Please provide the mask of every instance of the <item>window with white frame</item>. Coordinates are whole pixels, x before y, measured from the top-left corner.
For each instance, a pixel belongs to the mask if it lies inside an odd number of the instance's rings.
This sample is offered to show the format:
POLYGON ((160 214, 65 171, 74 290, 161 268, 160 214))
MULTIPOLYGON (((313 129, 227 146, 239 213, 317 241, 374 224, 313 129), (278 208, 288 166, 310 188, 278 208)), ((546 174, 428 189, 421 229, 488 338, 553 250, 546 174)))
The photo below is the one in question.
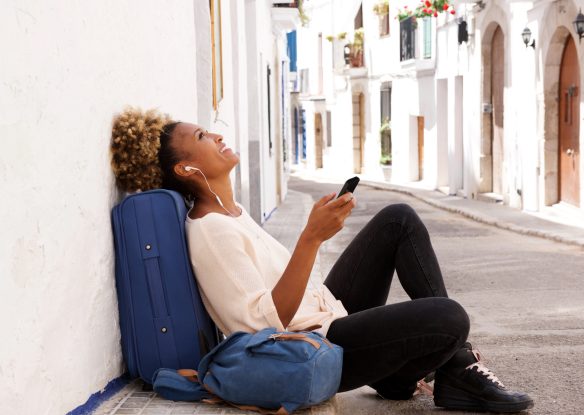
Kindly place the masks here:
POLYGON ((423 19, 423 47, 422 56, 424 59, 428 59, 432 57, 432 23, 433 19, 431 17, 427 17, 423 19))

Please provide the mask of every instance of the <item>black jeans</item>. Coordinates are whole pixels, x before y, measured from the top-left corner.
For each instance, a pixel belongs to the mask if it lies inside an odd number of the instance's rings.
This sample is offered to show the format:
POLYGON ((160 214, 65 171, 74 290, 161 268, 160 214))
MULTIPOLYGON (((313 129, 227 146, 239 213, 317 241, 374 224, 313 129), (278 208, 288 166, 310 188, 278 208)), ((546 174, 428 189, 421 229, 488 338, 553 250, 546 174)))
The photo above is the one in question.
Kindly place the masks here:
POLYGON ((414 210, 404 203, 386 206, 359 232, 335 263, 324 283, 337 298, 341 300, 350 315, 333 321, 326 337, 344 348, 343 369, 340 392, 367 385, 371 386, 383 394, 383 390, 408 389, 413 391, 418 380, 447 362, 463 346, 469 331, 469 318, 462 306, 448 298, 439 265, 426 228, 414 210), (386 305, 394 270, 411 301, 386 305))

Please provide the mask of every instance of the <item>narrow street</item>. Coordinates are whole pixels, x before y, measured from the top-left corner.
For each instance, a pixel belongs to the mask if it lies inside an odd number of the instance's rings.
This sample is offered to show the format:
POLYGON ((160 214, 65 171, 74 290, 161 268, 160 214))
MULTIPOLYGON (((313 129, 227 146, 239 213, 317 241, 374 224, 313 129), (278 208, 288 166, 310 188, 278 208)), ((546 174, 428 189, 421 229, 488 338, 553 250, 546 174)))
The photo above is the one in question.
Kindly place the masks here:
MULTIPOLYGON (((581 248, 514 233, 478 223, 457 214, 438 209, 407 195, 360 185, 356 190, 357 206, 341 231, 321 247, 312 277, 323 279, 345 247, 374 214, 387 204, 408 203, 418 212, 428 229, 451 297, 463 305, 471 317, 471 332, 469 340, 482 352, 488 366, 508 388, 527 391, 535 399, 535 407, 529 414, 579 414, 584 404, 584 396, 580 393, 584 363, 584 252, 581 248)), ((326 193, 340 190, 341 183, 319 182, 292 177, 289 182, 289 191, 285 200, 264 224, 264 229, 289 249, 293 249, 314 202, 326 193)), ((323 405, 297 412, 304 415, 471 414, 466 412, 441 410, 435 407, 430 397, 420 396, 405 402, 379 400, 371 388, 364 387, 353 391, 342 393, 323 405)), ((143 392, 140 381, 136 380, 102 405, 94 415, 149 414, 153 415, 174 414, 253 414, 222 405, 214 406, 198 403, 165 401, 152 392, 143 392)), ((395 277, 388 303, 408 300, 395 277)))
MULTIPOLYGON (((469 313, 472 322, 470 340, 486 357, 488 366, 510 388, 522 389, 531 394, 537 404, 531 414, 580 414, 584 401, 581 391, 581 375, 584 370, 584 253, 582 249, 537 238, 520 235, 477 223, 461 216, 437 209, 415 199, 401 194, 360 186, 356 189, 357 205, 342 231, 325 244, 320 253, 320 271, 324 277, 338 256, 353 237, 377 211, 389 203, 407 203, 414 207, 426 224, 436 251, 450 296, 461 303, 469 313)), ((418 397, 412 402, 400 403, 379 401, 369 387, 336 396, 341 414, 347 414, 418 413, 435 411, 432 401, 425 397, 418 397)), ((324 194, 338 190, 339 184, 320 183, 292 178, 288 187, 294 191, 309 194, 316 200, 324 194)), ((395 278, 388 302, 396 302, 408 299, 395 278)))

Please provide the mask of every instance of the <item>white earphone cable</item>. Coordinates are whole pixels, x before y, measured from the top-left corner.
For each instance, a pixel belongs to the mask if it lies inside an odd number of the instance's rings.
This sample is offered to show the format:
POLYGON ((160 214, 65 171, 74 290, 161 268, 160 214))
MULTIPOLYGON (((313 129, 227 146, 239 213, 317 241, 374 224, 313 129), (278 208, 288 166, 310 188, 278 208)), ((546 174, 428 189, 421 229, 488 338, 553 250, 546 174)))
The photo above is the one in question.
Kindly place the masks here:
MULTIPOLYGON (((190 170, 193 169, 198 171, 202 174, 205 181, 208 187, 210 192, 214 195, 219 204, 230 216, 235 217, 237 217, 225 208, 221 200, 218 195, 214 192, 212 190, 204 173, 200 169, 189 166, 185 167, 186 170, 190 170)), ((240 207, 240 211, 241 213, 241 209, 240 207)))

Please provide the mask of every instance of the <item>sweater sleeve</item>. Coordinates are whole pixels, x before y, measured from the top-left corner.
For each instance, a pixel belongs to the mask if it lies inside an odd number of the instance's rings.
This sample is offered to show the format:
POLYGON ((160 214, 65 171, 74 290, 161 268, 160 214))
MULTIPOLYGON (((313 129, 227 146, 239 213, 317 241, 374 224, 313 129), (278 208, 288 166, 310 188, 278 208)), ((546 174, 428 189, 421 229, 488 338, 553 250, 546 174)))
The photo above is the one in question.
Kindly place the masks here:
POLYGON ((281 331, 285 330, 278 315, 271 292, 246 249, 246 245, 251 243, 245 236, 228 224, 212 222, 213 226, 199 226, 195 228, 198 232, 189 235, 189 251, 199 287, 209 303, 211 316, 218 319, 215 323, 227 334, 240 330, 250 332, 255 332, 267 327, 274 327, 281 331))

